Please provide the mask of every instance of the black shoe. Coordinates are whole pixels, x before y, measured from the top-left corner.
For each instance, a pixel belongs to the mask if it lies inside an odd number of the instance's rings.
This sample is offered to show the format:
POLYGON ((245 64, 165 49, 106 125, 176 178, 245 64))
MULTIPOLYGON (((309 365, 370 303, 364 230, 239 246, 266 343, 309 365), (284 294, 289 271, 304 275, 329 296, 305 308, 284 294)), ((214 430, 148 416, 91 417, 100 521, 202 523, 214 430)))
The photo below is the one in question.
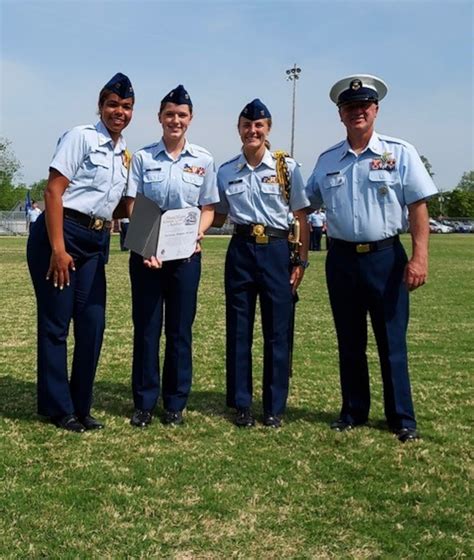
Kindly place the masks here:
POLYGON ((152 412, 143 410, 136 409, 131 417, 130 424, 135 427, 144 428, 151 424, 152 420, 152 412))
POLYGON ((280 428, 282 423, 281 418, 278 416, 269 414, 265 414, 264 417, 263 422, 264 426, 274 428, 280 428))
POLYGON ((334 422, 330 424, 330 428, 335 431, 340 432, 349 431, 353 429, 357 426, 364 424, 362 423, 358 423, 358 424, 347 421, 340 418, 334 422))
POLYGON ((104 428, 104 424, 100 422, 92 416, 88 415, 83 417, 79 417, 79 420, 86 430, 100 430, 104 428))
POLYGON ((251 412, 250 408, 238 408, 236 416, 234 422, 236 426, 241 427, 253 427, 255 424, 255 420, 251 412))
POLYGON ((82 423, 80 423, 78 419, 75 415, 71 414, 65 416, 52 418, 52 421, 56 427, 69 431, 77 433, 81 433, 85 432, 85 428, 82 423))
POLYGON ((164 425, 179 425, 183 423, 183 418, 182 411, 174 411, 166 410, 164 415, 162 421, 164 425))
POLYGON ((394 432, 400 442, 405 443, 405 442, 420 439, 420 437, 416 429, 414 428, 403 428, 399 429, 394 431, 394 432))

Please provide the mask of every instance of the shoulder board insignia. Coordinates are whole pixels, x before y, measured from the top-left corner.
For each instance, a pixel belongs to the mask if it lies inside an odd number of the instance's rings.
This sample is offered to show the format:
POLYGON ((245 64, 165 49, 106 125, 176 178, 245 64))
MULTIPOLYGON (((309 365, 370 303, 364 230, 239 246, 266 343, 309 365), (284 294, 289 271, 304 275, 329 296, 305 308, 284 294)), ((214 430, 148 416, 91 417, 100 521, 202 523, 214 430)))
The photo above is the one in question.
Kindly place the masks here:
POLYGON ((221 164, 220 168, 235 161, 240 157, 240 154, 239 154, 221 164))
POLYGON ((338 143, 339 144, 334 145, 321 153, 319 157, 320 157, 325 154, 334 150, 341 147, 344 144, 345 140, 342 141, 338 143))

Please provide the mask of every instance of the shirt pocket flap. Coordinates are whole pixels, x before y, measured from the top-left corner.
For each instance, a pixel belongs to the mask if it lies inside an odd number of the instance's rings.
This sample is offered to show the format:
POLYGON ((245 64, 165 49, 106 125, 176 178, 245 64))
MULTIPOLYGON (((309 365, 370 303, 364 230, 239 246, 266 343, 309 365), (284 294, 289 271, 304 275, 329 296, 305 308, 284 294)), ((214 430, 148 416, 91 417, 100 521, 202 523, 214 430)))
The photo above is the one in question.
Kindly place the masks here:
POLYGON ((277 184, 271 184, 265 183, 261 185, 261 189, 263 193, 276 195, 280 194, 280 186, 277 184))
POLYGON ((196 186, 201 186, 203 183, 204 179, 205 178, 196 174, 184 172, 183 175, 183 181, 187 183, 193 184, 196 186))
POLYGON ((143 176, 143 181, 146 183, 156 182, 160 182, 164 180, 165 178, 165 173, 160 170, 156 169, 146 169, 143 176))
POLYGON ((397 173, 386 170, 369 170, 369 180, 375 182, 393 183, 397 181, 397 173))
POLYGON ((333 176, 325 177, 323 183, 324 187, 326 188, 330 188, 339 187, 345 183, 345 179, 344 175, 335 175, 333 176))
POLYGON ((233 195, 237 194, 242 193, 245 191, 245 186, 242 182, 242 184, 231 185, 226 188, 225 191, 226 195, 233 195))
POLYGON ((107 157, 107 154, 103 152, 93 152, 89 154, 89 160, 94 166, 98 166, 106 168, 110 168, 110 163, 107 157))

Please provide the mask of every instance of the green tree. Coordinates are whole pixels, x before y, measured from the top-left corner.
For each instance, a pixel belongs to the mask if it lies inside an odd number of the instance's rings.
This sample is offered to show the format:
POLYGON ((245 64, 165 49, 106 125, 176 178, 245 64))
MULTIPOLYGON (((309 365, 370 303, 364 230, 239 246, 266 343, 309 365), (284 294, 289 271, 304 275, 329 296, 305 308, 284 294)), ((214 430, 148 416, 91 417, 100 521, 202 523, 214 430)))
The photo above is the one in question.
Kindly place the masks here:
POLYGON ((445 214, 451 217, 463 217, 474 218, 474 190, 464 190, 460 188, 454 188, 445 199, 445 214))
POLYGON ((11 143, 7 138, 0 137, 0 210, 9 210, 20 200, 26 195, 24 189, 19 189, 15 188, 14 181, 20 174, 21 165, 14 154, 11 148, 11 143))
POLYGON ((445 209, 446 193, 435 195, 428 199, 427 203, 429 215, 433 218, 437 218, 441 215, 446 215, 445 209))
POLYGON ((434 177, 435 173, 433 172, 431 163, 429 162, 428 158, 423 155, 420 156, 420 157, 430 177, 434 177))
POLYGON ((474 192, 474 170, 470 170, 472 171, 468 171, 463 174, 461 179, 456 188, 459 189, 466 191, 474 192))
POLYGON ((44 199, 44 191, 46 187, 47 183, 47 179, 43 179, 34 183, 29 186, 31 198, 33 200, 39 201, 44 199))

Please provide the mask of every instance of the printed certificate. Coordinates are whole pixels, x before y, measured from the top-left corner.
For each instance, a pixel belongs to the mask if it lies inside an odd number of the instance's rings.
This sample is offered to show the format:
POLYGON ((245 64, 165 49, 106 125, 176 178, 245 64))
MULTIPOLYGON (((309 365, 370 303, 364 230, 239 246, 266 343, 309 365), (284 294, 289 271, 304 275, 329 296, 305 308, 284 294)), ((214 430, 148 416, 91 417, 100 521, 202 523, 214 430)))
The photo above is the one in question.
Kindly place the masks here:
POLYGON ((200 220, 200 208, 184 208, 180 209, 168 210, 162 214, 156 253, 156 257, 164 261, 188 258, 195 252, 200 220))
POLYGON ((125 242, 127 248, 147 258, 154 256, 164 261, 188 258, 195 252, 200 220, 200 208, 189 208, 170 210, 163 212, 155 202, 140 194, 137 194, 125 242))

